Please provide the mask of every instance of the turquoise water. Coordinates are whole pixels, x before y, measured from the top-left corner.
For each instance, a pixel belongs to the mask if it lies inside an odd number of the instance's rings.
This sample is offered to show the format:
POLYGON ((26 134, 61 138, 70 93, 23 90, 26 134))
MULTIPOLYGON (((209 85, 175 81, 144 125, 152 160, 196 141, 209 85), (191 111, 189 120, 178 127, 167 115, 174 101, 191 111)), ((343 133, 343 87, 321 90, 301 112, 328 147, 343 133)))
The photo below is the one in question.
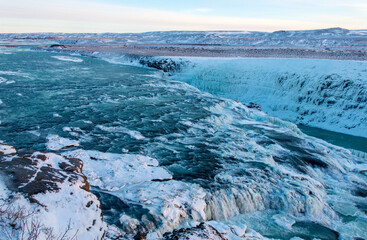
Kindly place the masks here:
MULTIPOLYGON (((14 72, 1 75, 14 83, 2 84, 0 99, 4 102, 0 106, 0 132, 2 140, 21 149, 46 150, 45 143, 47 135, 54 134, 81 141, 81 148, 110 152, 121 153, 127 150, 131 153, 148 154, 160 160, 160 164, 166 166, 173 172, 176 179, 185 179, 202 184, 207 181, 211 182, 216 173, 223 168, 223 163, 233 163, 237 157, 222 154, 230 148, 235 148, 239 151, 248 151, 253 147, 246 143, 248 137, 239 131, 244 130, 251 131, 254 139, 258 136, 260 144, 266 146, 273 142, 282 142, 281 137, 272 130, 267 132, 256 124, 238 124, 231 127, 211 121, 210 119, 231 114, 233 118, 243 119, 248 115, 245 109, 238 108, 225 113, 215 114, 207 109, 227 104, 225 100, 203 93, 187 84, 162 78, 158 71, 135 67, 111 64, 101 60, 84 57, 82 63, 56 60, 53 53, 30 51, 19 51, 9 55, 0 55, 0 70, 14 72), (142 135, 143 140, 133 136, 126 130, 135 131, 142 135), (76 129, 74 136, 64 130, 65 126, 76 129), (193 128, 194 124, 201 125, 197 129, 193 128)), ((303 141, 292 137, 300 145, 303 141)))
MULTIPOLYGON (((356 180, 361 176, 339 170, 336 163, 347 155, 340 155, 312 140, 297 134, 292 124, 274 120, 259 112, 250 110, 238 102, 217 97, 203 92, 185 83, 163 78, 160 72, 143 68, 112 64, 98 59, 79 57, 82 61, 64 61, 54 58, 55 53, 31 51, 24 47, 12 50, 9 54, 0 54, 0 100, 0 140, 21 149, 47 150, 45 146, 47 135, 54 134, 81 142, 78 148, 117 153, 136 153, 156 158, 160 164, 171 172, 175 180, 201 186, 208 193, 206 201, 216 207, 208 219, 221 221, 243 213, 272 209, 271 213, 257 216, 257 221, 267 225, 280 214, 296 219, 294 229, 276 225, 277 231, 270 233, 254 223, 253 228, 269 237, 306 236, 314 225, 320 230, 313 235, 321 239, 336 238, 340 233, 351 237, 364 235, 362 228, 367 225, 364 209, 366 205, 361 196, 356 196, 355 191, 364 193, 365 187, 347 181, 346 174, 352 174, 356 180), (358 215, 349 226, 356 222, 356 228, 343 232, 344 221, 329 216, 345 216, 331 207, 345 199, 350 199, 350 204, 356 205, 358 215), (330 225, 324 222, 317 223, 313 212, 334 223, 330 225), (238 206, 228 205, 224 199, 233 199, 238 206), (250 211, 246 206, 255 202, 256 207, 250 211), (333 182, 337 177, 342 185, 333 182), (314 181, 321 181, 320 185, 314 185, 314 181), (331 198, 323 199, 328 193, 331 198), (313 180, 309 180, 306 176, 312 176, 313 180)), ((110 223, 116 223, 121 214, 144 216, 154 224, 146 223, 146 228, 157 227, 161 224, 138 202, 130 205, 98 192, 104 213, 110 223)), ((359 161, 350 155, 350 161, 359 161)), ((244 218, 252 219, 245 213, 244 218)))
POLYGON ((344 134, 313 127, 306 126, 302 125, 298 126, 304 133, 324 140, 335 145, 350 149, 358 150, 359 151, 366 152, 367 154, 367 138, 360 137, 344 134))
MULTIPOLYGON (((111 64, 101 60, 89 58, 83 58, 83 62, 79 63, 57 60, 52 53, 30 51, 28 52, 19 52, 9 55, 0 55, 0 69, 15 73, 1 76, 14 83, 2 84, 0 99, 4 102, 0 106, 0 133, 2 140, 21 149, 28 149, 45 150, 45 140, 48 134, 57 134, 63 137, 81 140, 81 148, 120 153, 127 150, 131 153, 149 154, 160 159, 162 165, 170 165, 182 159, 188 163, 194 161, 198 158, 208 162, 203 166, 193 165, 186 169, 180 168, 173 170, 178 178, 189 177, 193 174, 208 173, 200 176, 204 178, 211 177, 215 170, 221 168, 219 161, 223 158, 212 150, 217 149, 216 136, 210 132, 194 137, 191 143, 182 142, 190 127, 184 124, 185 120, 197 122, 212 115, 207 109, 223 101, 206 95, 186 84, 161 78, 159 72, 142 68, 111 64), (126 133, 126 129, 137 131, 144 136, 144 140, 138 139, 126 133), (63 131, 63 127, 76 128, 78 136, 72 136, 67 132, 63 131), (166 138, 166 142, 161 140, 162 136, 166 138), (111 128, 118 128, 110 132, 111 128)), ((228 134, 222 131, 223 137, 228 134)))

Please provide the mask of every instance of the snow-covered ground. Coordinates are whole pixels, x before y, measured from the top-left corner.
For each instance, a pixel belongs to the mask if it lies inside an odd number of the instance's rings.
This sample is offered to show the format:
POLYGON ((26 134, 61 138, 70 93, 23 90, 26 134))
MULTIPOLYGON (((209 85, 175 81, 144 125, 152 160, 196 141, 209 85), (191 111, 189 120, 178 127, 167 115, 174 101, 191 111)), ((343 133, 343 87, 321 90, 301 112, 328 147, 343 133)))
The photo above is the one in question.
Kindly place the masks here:
POLYGON ((358 49, 367 49, 366 35, 366 30, 350 30, 338 28, 325 29, 304 31, 278 31, 270 33, 269 32, 227 31, 182 31, 160 32, 132 33, 103 33, 99 34, 89 33, 78 34, 58 33, 38 33, 16 34, 0 34, 0 41, 20 43, 25 42, 33 42, 41 44, 43 42, 47 44, 51 43, 87 45, 120 44, 170 44, 225 45, 234 45, 264 47, 298 47, 302 48, 306 47, 325 48, 358 49))
MULTIPOLYGON (((117 196, 124 201, 145 203, 151 214, 163 221, 163 227, 158 230, 153 228, 144 230, 156 230, 148 234, 147 239, 152 240, 163 240, 175 237, 181 239, 224 239, 239 240, 245 237, 264 239, 261 235, 243 225, 235 224, 226 224, 214 221, 201 224, 195 220, 202 221, 206 219, 204 209, 206 205, 205 200, 206 193, 201 187, 178 181, 170 180, 172 176, 163 168, 159 167, 157 161, 151 158, 137 155, 104 153, 96 151, 77 150, 64 152, 65 157, 53 153, 37 152, 16 152, 14 147, 0 143, 0 164, 8 164, 15 173, 23 168, 35 170, 34 176, 29 175, 23 180, 19 174, 9 178, 3 175, 7 168, 0 167, 0 238, 6 240, 30 238, 39 240, 60 238, 65 239, 79 239, 83 240, 100 239, 132 239, 138 230, 142 230, 140 221, 122 213, 119 221, 125 227, 121 230, 102 221, 100 203, 96 196, 88 191, 89 185, 83 177, 85 173, 91 185, 117 196), (188 229, 180 231, 175 231, 163 237, 162 233, 171 231, 181 225, 184 220, 188 229), (44 181, 50 185, 39 188, 29 188, 28 185, 38 185, 44 181), (21 166, 12 163, 20 158, 27 163, 21 166), (76 157, 83 159, 84 163, 76 161, 76 157), (17 186, 18 181, 27 181, 17 186)), ((66 140, 62 139, 60 145, 66 140)))
POLYGON ((84 164, 84 174, 88 177, 90 184, 104 190, 111 191, 116 191, 125 187, 126 185, 135 184, 156 180, 168 180, 172 179, 172 175, 163 168, 159 167, 159 162, 155 159, 140 155, 103 153, 96 151, 74 150, 76 151, 70 151, 63 154, 68 157, 77 158, 83 160, 84 164))

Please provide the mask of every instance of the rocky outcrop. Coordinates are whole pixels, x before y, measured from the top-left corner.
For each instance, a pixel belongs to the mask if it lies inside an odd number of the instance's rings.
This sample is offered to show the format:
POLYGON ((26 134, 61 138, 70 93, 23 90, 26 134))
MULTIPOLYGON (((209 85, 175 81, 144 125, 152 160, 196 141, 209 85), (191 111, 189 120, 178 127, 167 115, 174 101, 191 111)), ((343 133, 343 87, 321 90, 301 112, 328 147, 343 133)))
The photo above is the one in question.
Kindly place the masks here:
POLYGON ((162 240, 229 240, 227 239, 235 240, 266 239, 258 233, 252 230, 247 229, 246 226, 232 226, 217 222, 213 221, 203 222, 196 226, 189 228, 182 228, 178 230, 175 230, 169 233, 164 234, 162 240))
POLYGON ((82 172, 83 163, 80 159, 74 158, 68 158, 54 153, 31 151, 17 151, 11 146, 0 143, 0 180, 1 184, 6 190, 0 191, 0 196, 1 206, 15 206, 22 209, 26 212, 31 212, 30 217, 19 222, 15 223, 2 223, 3 228, 9 227, 15 240, 19 237, 17 234, 23 234, 28 225, 32 226, 33 222, 39 223, 39 236, 35 239, 45 239, 49 236, 50 230, 56 235, 65 233, 70 239, 74 236, 80 239, 102 239, 105 231, 106 225, 103 221, 99 202, 96 196, 90 192, 89 185, 87 179, 82 172), (13 231, 12 226, 17 226, 18 231, 13 231))
POLYGON ((31 151, 21 151, 0 155, 0 172, 6 180, 5 182, 9 190, 13 191, 20 192, 31 198, 33 195, 50 191, 59 191, 62 183, 76 184, 82 183, 81 188, 89 192, 89 185, 87 179, 82 173, 83 162, 81 160, 74 158, 65 158, 55 154, 51 153, 31 151))
POLYGON ((170 240, 191 239, 203 239, 214 240, 226 240, 226 239, 220 232, 210 225, 202 223, 197 226, 192 228, 182 228, 178 230, 174 230, 173 232, 165 234, 163 239, 166 240, 170 240))
POLYGON ((53 44, 49 46, 51 47, 49 48, 54 48, 62 50, 60 49, 66 49, 67 47, 67 46, 60 44, 53 44))
POLYGON ((171 73, 179 71, 185 66, 185 62, 181 61, 176 61, 172 59, 168 58, 164 59, 159 59, 148 57, 143 57, 139 59, 139 63, 143 66, 144 66, 161 70, 164 72, 169 72, 171 73))
POLYGON ((4 144, 0 142, 0 156, 3 155, 15 154, 16 152, 15 148, 12 146, 5 144, 4 144))
POLYGON ((249 108, 254 108, 260 111, 262 111, 262 109, 260 105, 252 102, 249 103, 245 105, 249 108))

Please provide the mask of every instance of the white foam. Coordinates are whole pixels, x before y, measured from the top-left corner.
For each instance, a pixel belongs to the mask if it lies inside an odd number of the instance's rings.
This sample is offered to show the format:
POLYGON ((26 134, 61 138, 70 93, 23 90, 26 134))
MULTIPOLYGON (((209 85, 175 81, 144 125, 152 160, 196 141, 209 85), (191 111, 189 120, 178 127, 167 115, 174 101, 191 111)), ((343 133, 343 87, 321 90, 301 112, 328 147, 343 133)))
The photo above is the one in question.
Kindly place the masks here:
POLYGON ((10 50, 4 47, 0 47, 0 54, 9 55, 13 54, 10 52, 12 51, 8 51, 10 50))
POLYGON ((63 61, 75 62, 78 63, 83 62, 83 59, 74 57, 66 56, 52 56, 53 58, 63 61))
POLYGON ((138 184, 129 185, 118 191, 112 192, 110 193, 126 201, 140 205, 149 210, 154 217, 162 222, 162 226, 155 230, 161 233, 171 231, 179 226, 184 221, 205 221, 205 209, 206 205, 205 200, 206 193, 202 188, 197 185, 171 180, 170 181, 158 182, 146 182, 138 184))
POLYGON ((38 137, 42 135, 41 134, 39 131, 35 130, 30 130, 32 131, 26 131, 29 133, 38 137))
POLYGON ((137 140, 143 140, 146 138, 138 131, 131 130, 129 129, 121 126, 113 127, 109 127, 101 125, 99 125, 95 126, 102 130, 109 132, 119 132, 127 134, 132 138, 136 139, 137 140))
POLYGON ((29 77, 29 75, 25 73, 20 72, 8 71, 1 71, 0 69, 0 75, 5 75, 14 76, 29 77))

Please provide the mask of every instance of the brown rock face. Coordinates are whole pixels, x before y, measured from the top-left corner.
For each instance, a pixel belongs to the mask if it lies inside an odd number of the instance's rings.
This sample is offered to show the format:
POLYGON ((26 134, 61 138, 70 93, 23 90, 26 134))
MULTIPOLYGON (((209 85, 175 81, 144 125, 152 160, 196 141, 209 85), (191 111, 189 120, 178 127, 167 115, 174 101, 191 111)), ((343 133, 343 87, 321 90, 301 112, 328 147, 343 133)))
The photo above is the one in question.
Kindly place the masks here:
MULTIPOLYGON (((66 239, 102 239, 105 233, 106 225, 103 221, 102 212, 100 208, 100 204, 97 197, 90 192, 89 185, 86 177, 82 174, 83 163, 80 159, 74 158, 68 158, 54 153, 31 151, 17 151, 11 146, 0 143, 0 164, 0 181, 5 183, 6 187, 13 192, 8 196, 17 196, 24 195, 28 201, 23 201, 21 207, 32 212, 29 218, 33 225, 33 219, 39 219, 39 234, 46 234, 50 239, 54 239, 54 236, 61 236, 66 239), (56 224, 48 221, 51 217, 58 220, 56 224), (49 235, 51 230, 53 235, 49 235)), ((21 225, 20 222, 18 228, 25 232, 30 231, 27 225, 21 225)), ((11 230, 13 222, 5 223, 6 228, 9 224, 11 230)), ((2 203, 13 204, 11 201, 2 201, 2 203)), ((14 236, 18 236, 16 231, 14 236)))
POLYGON ((6 180, 7 187, 11 190, 23 193, 30 197, 35 194, 42 193, 49 191, 55 191, 59 190, 59 183, 69 182, 72 183, 81 180, 85 184, 80 188, 89 191, 89 185, 85 177, 82 173, 83 162, 79 159, 73 158, 66 158, 57 154, 32 151, 21 151, 16 154, 5 154, 0 151, 0 173, 6 180))

